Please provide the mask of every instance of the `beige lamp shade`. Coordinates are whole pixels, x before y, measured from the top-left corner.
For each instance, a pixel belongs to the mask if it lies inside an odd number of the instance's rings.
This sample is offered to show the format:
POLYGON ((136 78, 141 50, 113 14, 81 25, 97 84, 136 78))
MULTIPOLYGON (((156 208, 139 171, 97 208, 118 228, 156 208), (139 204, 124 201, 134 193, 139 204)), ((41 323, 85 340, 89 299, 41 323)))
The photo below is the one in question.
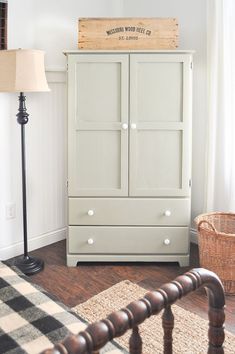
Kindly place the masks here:
POLYGON ((18 49, 14 50, 0 50, 0 92, 37 92, 48 91, 50 90, 48 86, 45 74, 44 59, 44 52, 40 50, 24 49, 18 49))

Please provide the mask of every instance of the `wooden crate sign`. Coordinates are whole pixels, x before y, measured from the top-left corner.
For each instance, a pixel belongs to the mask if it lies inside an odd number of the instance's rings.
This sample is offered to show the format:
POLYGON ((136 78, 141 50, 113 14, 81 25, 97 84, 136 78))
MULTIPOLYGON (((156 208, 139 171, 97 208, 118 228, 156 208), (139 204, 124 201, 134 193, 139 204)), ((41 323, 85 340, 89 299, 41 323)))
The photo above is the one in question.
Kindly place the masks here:
POLYGON ((79 22, 78 49, 116 49, 118 50, 123 49, 176 49, 178 46, 178 22, 176 18, 81 18, 79 22))

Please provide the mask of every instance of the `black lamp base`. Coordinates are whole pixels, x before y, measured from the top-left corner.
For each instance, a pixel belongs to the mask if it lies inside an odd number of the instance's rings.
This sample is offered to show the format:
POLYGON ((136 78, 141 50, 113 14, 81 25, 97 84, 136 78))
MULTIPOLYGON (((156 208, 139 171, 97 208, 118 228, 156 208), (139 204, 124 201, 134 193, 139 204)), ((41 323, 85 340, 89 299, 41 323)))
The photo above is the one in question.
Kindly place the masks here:
POLYGON ((44 269, 44 264, 43 260, 37 258, 33 258, 29 256, 22 256, 24 257, 17 258, 15 262, 15 266, 21 270, 25 275, 33 275, 39 272, 44 269))

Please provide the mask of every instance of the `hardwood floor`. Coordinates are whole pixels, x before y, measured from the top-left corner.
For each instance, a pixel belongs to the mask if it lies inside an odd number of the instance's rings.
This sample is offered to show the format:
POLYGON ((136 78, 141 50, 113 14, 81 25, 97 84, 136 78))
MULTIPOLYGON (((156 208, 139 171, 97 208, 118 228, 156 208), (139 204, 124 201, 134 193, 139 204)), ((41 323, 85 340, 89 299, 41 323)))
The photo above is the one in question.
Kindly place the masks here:
MULTIPOLYGON (((199 266, 198 261, 198 247, 194 244, 191 245, 191 261, 189 267, 180 268, 177 263, 82 263, 77 267, 66 267, 65 241, 61 241, 56 243, 32 252, 30 254, 44 259, 45 263, 45 269, 41 272, 35 275, 31 276, 32 281, 40 285, 49 292, 55 295, 61 301, 70 307, 74 306, 85 301, 96 294, 121 281, 127 279, 149 290, 153 290, 157 288, 162 284, 171 280, 188 270, 199 266)), ((207 319, 207 301, 204 290, 200 290, 192 294, 177 302, 178 305, 207 319)), ((235 296, 226 296, 226 328, 235 334, 235 296)))

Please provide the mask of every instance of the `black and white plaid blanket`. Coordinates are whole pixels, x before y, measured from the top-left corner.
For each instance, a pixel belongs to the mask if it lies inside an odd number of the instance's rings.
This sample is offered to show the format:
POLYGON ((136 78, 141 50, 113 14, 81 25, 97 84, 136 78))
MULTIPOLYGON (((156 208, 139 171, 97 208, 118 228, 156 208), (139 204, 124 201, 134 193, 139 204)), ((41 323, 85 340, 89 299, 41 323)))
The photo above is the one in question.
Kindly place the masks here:
MULTIPOLYGON (((13 269, 0 262, 0 354, 38 354, 43 350, 51 347, 55 343, 62 340, 70 333, 75 334, 84 329, 87 325, 83 319, 78 316, 62 304, 53 300, 51 296, 36 285, 29 282, 27 277, 20 273, 17 269, 13 269)), ((117 350, 117 346, 110 343, 102 352, 112 354, 126 352, 117 350)))

